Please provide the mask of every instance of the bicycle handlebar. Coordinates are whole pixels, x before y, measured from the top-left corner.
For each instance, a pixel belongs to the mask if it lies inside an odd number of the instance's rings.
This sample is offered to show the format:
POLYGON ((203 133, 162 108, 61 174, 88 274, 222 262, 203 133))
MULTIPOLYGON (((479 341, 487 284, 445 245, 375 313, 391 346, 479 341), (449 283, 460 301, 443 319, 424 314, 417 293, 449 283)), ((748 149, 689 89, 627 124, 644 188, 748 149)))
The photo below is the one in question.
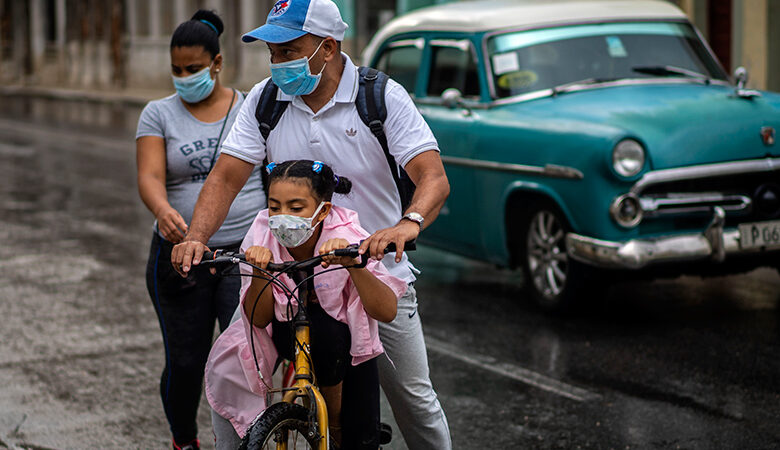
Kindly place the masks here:
MULTIPOLYGON (((269 272, 285 272, 294 268, 300 270, 304 270, 315 266, 321 263, 324 256, 332 255, 356 258, 361 256, 358 252, 359 244, 352 244, 347 247, 342 249, 337 249, 327 254, 315 256, 306 260, 298 261, 291 261, 279 263, 269 263, 265 269, 269 272)), ((246 261, 245 254, 236 252, 226 252, 219 250, 204 252, 201 262, 203 264, 217 264, 221 263, 236 264, 246 261)), ((416 241, 405 242, 404 251, 412 251, 416 250, 416 241)), ((394 242, 385 247, 384 254, 391 253, 396 251, 396 246, 394 242)), ((369 256, 366 252, 362 257, 362 262, 352 267, 365 267, 369 256)))

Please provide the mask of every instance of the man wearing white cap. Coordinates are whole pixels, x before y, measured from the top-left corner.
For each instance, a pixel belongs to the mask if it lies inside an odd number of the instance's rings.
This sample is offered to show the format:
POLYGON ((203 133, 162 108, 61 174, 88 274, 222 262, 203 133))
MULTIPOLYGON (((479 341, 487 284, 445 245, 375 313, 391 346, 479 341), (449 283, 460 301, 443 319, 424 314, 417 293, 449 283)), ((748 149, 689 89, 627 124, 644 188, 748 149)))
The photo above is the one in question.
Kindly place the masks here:
POLYGON ((335 200, 335 204, 358 211, 362 227, 374 234, 360 246, 374 258, 383 259, 382 251, 390 242, 397 245, 399 251, 383 260, 390 273, 410 283, 407 292, 399 301, 397 317, 392 323, 379 325, 380 337, 387 355, 378 357, 380 381, 408 447, 412 449, 449 449, 451 444, 447 420, 431 384, 414 283, 414 269, 403 250, 404 243, 416 239, 421 231, 435 219, 449 194, 449 186, 434 136, 403 87, 389 79, 385 91, 386 118, 384 128, 389 152, 415 183, 416 191, 409 206, 402 210, 396 185, 381 144, 359 117, 355 103, 359 85, 359 71, 347 55, 340 51, 346 28, 336 5, 331 0, 280 0, 275 3, 264 25, 244 35, 243 42, 265 41, 271 53, 271 78, 256 84, 248 95, 234 124, 221 149, 221 155, 203 187, 185 241, 174 248, 171 262, 182 272, 187 272, 191 265, 199 263, 206 248, 204 244, 226 216, 235 195, 246 182, 254 166, 265 161, 283 161, 295 159, 314 159, 327 162, 336 172, 353 180, 353 194, 335 200), (278 87, 277 102, 290 102, 267 139, 263 138, 255 113, 263 88, 272 80, 278 87))

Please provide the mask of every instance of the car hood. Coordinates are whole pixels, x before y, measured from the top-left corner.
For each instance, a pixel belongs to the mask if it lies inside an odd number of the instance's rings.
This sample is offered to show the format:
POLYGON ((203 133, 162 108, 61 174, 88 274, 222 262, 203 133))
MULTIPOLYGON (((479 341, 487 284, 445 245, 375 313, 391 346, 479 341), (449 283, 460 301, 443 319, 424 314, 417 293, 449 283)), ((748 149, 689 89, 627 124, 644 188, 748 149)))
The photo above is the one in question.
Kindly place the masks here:
POLYGON ((677 85, 650 85, 610 87, 563 93, 553 97, 517 104, 517 113, 532 114, 538 120, 570 120, 597 125, 602 129, 621 130, 612 138, 634 137, 646 146, 652 168, 659 169, 780 155, 780 144, 765 146, 761 136, 761 127, 770 126, 780 130, 780 95, 766 92, 761 97, 746 99, 734 96, 734 87, 716 85, 681 84, 677 85))

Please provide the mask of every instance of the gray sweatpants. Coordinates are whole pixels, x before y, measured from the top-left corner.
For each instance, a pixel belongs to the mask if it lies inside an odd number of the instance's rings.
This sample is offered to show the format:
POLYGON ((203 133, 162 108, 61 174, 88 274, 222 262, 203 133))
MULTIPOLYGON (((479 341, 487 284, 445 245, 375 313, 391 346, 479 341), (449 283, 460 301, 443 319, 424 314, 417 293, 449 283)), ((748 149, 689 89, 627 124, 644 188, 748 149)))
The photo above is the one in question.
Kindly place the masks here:
POLYGON ((218 414, 212 409, 211 412, 213 430, 215 437, 215 450, 235 450, 238 448, 242 441, 229 421, 218 414))
MULTIPOLYGON (((386 353, 378 358, 380 384, 391 406, 396 421, 407 445, 410 450, 448 450, 452 447, 447 420, 430 380, 428 363, 420 316, 417 310, 417 301, 415 288, 411 284, 406 293, 399 299, 397 316, 391 323, 379 323, 380 338, 386 353)), ((241 441, 228 421, 212 411, 212 421, 215 435, 217 439, 216 450, 235 449, 241 441)))
POLYGON ((417 308, 417 300, 415 288, 411 284, 407 291, 399 300, 396 319, 389 323, 379 322, 379 334, 386 353, 378 358, 380 384, 390 404, 395 419, 407 445, 410 450, 447 450, 452 448, 447 420, 430 380, 427 355, 420 317, 417 308))

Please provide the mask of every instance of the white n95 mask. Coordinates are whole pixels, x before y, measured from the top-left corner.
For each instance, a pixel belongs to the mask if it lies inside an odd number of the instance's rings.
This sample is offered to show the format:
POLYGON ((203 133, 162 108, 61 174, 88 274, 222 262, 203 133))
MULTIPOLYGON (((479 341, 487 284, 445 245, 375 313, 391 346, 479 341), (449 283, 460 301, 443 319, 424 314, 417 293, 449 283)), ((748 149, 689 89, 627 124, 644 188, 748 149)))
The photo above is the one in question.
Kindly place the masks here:
POLYGON ((313 220, 318 214, 325 203, 323 200, 317 208, 312 216, 308 218, 292 215, 284 214, 275 215, 269 217, 269 227, 273 235, 282 246, 289 248, 294 248, 299 246, 306 242, 313 234, 317 224, 312 224, 313 220))

